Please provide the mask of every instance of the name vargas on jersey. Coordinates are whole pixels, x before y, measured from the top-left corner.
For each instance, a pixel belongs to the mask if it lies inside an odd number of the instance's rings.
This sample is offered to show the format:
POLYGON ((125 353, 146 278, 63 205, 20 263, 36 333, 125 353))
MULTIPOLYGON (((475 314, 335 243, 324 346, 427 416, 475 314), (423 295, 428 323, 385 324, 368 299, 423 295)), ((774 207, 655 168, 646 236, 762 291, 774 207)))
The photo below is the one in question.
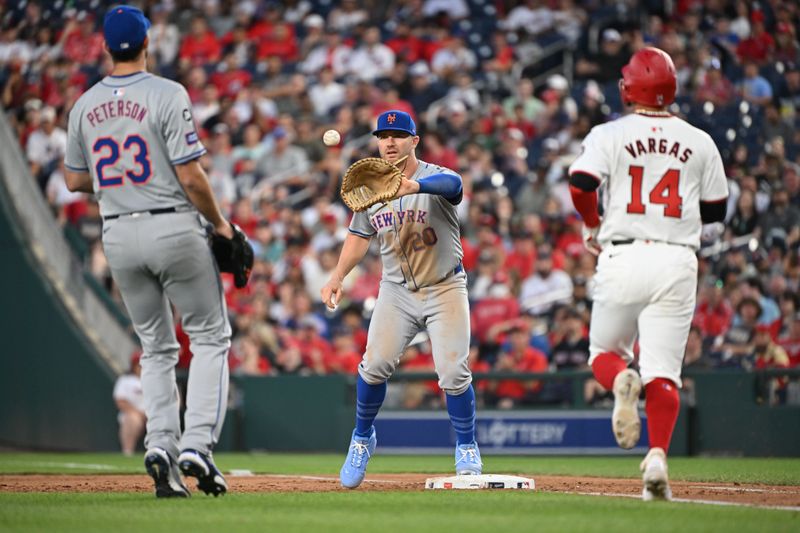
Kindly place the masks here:
POLYGON ((693 152, 691 148, 684 148, 682 153, 680 143, 675 141, 669 141, 666 139, 647 138, 646 140, 637 140, 624 146, 625 150, 635 159, 640 155, 655 154, 662 154, 672 156, 676 158, 682 163, 686 163, 693 152))

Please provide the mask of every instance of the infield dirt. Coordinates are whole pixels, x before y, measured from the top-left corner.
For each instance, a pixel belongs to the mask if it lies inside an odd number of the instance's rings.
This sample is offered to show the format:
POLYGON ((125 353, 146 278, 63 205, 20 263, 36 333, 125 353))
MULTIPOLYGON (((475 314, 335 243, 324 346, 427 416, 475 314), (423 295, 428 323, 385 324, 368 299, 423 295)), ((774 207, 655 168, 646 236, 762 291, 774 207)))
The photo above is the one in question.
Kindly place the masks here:
MULTIPOLYGON (((0 475, 0 492, 151 492, 153 488, 151 479, 145 475, 0 475)), ((800 486, 790 486, 712 482, 694 482, 672 481, 673 497, 682 499, 723 502, 760 506, 800 507, 800 486)), ((227 476, 230 493, 313 492, 347 491, 340 486, 337 477, 326 475, 313 476, 269 475, 227 476)), ((634 496, 641 494, 641 481, 637 479, 627 479, 557 476, 535 476, 536 490, 544 492, 590 494, 613 496, 634 496)), ((436 476, 432 474, 375 474, 367 478, 358 491, 423 491, 425 478, 436 476)))

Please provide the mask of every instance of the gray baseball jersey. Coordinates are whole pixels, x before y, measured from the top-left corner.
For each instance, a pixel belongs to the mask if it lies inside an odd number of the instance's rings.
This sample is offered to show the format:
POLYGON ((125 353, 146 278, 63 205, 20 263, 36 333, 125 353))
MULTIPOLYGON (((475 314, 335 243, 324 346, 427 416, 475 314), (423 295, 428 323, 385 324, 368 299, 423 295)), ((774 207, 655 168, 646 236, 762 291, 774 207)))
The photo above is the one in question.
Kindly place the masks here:
POLYGON ((102 216, 108 216, 168 207, 191 208, 190 204, 177 178, 173 165, 184 163, 200 156, 206 151, 199 139, 193 121, 190 101, 186 90, 178 83, 144 72, 140 72, 127 76, 105 78, 81 96, 70 113, 65 167, 76 172, 91 172, 102 216))
MULTIPOLYGON (((441 195, 413 194, 394 200, 390 206, 376 206, 354 215, 349 229, 352 233, 365 237, 378 236, 383 264, 383 272, 378 299, 370 322, 366 352, 358 371, 367 383, 385 382, 394 371, 408 343, 422 329, 426 329, 429 335, 440 388, 451 394, 461 394, 470 384, 472 379, 468 364, 470 322, 466 278, 460 263, 463 256, 456 207, 441 195)), ((421 161, 411 180, 440 173, 457 173, 443 167, 421 161)))
POLYGON ((146 448, 161 447, 177 458, 181 449, 193 449, 208 454, 219 437, 225 415, 228 392, 227 356, 231 331, 216 264, 208 246, 200 217, 183 191, 173 165, 189 162, 206 152, 194 128, 189 97, 180 84, 143 72, 126 76, 106 77, 83 95, 70 112, 66 166, 74 172, 90 172, 103 217, 103 246, 109 265, 142 346, 142 383, 147 421, 146 448), (181 435, 178 398, 174 368, 179 356, 170 302, 180 312, 193 354, 186 398, 185 429, 181 435))
MULTIPOLYGON (((378 236, 383 264, 383 279, 391 282, 405 284, 407 288, 414 290, 435 284, 451 274, 460 263, 463 257, 456 207, 442 196, 425 194, 413 194, 395 200, 389 205, 376 205, 353 216, 349 229, 352 233, 365 237, 378 236)), ((411 179, 415 180, 439 173, 457 174, 449 169, 419 160, 419 166, 411 179)))

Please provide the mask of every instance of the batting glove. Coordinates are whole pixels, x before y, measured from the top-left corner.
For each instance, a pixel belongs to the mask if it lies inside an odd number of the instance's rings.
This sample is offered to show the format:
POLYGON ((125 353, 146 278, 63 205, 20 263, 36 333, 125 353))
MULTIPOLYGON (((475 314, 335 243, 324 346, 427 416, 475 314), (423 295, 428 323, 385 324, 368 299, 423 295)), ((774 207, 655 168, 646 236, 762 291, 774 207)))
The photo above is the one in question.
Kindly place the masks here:
POLYGON ((584 223, 582 233, 584 245, 589 253, 597 257, 602 250, 597 238, 600 229, 600 225, 593 228, 587 227, 584 223))
POLYGON ((716 243, 722 236, 725 230, 724 224, 720 222, 711 223, 702 225, 701 234, 701 243, 704 245, 710 245, 716 243))

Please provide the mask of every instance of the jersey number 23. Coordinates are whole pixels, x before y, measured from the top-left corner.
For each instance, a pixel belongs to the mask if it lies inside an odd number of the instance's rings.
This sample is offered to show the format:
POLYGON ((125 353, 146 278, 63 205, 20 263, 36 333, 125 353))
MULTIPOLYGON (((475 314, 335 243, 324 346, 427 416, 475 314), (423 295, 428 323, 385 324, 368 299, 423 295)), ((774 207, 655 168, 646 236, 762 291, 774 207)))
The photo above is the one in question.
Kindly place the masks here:
MULTIPOLYGON (((97 139, 93 145, 93 154, 100 156, 95 165, 100 188, 123 185, 123 175, 109 175, 107 167, 116 165, 122 154, 119 141, 112 137, 102 137, 97 139)), ((140 185, 146 183, 152 174, 147 142, 139 135, 133 134, 127 136, 122 143, 122 149, 126 154, 130 152, 133 156, 133 168, 127 168, 123 173, 133 184, 140 185)))

